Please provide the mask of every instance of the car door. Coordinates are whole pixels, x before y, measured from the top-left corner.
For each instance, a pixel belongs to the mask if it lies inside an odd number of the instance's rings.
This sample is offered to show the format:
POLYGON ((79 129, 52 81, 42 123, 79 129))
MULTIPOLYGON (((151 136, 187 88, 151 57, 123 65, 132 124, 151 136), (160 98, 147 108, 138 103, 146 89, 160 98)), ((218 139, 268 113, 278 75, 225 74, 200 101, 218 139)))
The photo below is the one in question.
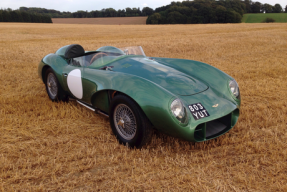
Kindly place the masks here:
POLYGON ((69 92, 70 94, 71 95, 75 97, 76 99, 81 100, 83 99, 83 85, 82 81, 84 72, 84 58, 82 57, 76 57, 78 58, 74 58, 69 61, 67 66, 63 68, 62 76, 63 75, 64 90, 69 92))
POLYGON ((106 57, 107 55, 108 54, 97 53, 93 53, 95 54, 86 55, 85 62, 85 66, 83 71, 84 73, 82 80, 83 86, 83 97, 82 101, 93 106, 98 108, 105 112, 108 112, 108 107, 107 92, 104 91, 100 93, 97 93, 97 97, 92 100, 92 96, 97 92, 99 88, 102 89, 107 85, 111 85, 111 80, 114 72, 112 72, 111 67, 107 69, 107 67, 103 65, 104 61, 102 57, 106 57))

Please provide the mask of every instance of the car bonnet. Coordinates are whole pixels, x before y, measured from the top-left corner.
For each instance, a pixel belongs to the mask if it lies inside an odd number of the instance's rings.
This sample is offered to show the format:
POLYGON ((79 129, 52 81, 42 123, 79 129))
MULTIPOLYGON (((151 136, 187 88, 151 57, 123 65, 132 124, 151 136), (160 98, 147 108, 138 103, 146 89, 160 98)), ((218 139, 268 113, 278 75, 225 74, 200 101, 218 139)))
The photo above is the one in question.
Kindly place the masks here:
POLYGON ((208 89, 208 86, 202 82, 173 68, 163 65, 151 59, 144 57, 133 57, 131 58, 127 58, 119 61, 112 64, 113 66, 113 71, 122 72, 135 75, 146 79, 153 82, 166 89, 172 93, 178 95, 191 95, 199 93, 204 91, 208 89))

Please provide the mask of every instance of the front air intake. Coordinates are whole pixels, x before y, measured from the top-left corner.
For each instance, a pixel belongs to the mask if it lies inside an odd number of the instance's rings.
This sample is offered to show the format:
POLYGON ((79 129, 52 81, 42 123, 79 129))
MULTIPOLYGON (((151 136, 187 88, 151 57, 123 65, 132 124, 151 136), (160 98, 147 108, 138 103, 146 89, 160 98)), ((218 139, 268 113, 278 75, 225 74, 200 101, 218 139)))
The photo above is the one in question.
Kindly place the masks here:
POLYGON ((206 125, 206 136, 205 134, 206 139, 210 139, 218 136, 228 131, 231 127, 231 113, 221 118, 211 121, 207 122, 206 125))
POLYGON ((200 141, 208 140, 219 136, 228 131, 234 126, 237 120, 239 113, 238 109, 227 115, 217 119, 204 123, 198 125, 195 130, 194 135, 195 140, 199 142, 200 141), (235 122, 232 122, 232 115, 234 116, 235 122))

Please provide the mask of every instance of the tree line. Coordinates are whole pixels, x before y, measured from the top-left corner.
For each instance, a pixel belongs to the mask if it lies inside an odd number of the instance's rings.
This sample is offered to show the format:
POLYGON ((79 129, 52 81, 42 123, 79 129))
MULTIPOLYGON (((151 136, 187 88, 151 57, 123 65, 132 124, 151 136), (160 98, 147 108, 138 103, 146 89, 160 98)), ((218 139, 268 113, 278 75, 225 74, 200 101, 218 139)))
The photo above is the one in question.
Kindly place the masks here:
MULTIPOLYGON (((250 0, 217 0, 219 1, 211 0, 195 0, 193 1, 171 2, 171 4, 157 8, 155 9, 155 13, 149 16, 147 20, 147 24, 178 24, 217 23, 240 23, 244 13, 279 13, 284 12, 280 4, 275 4, 274 6, 267 4, 262 4, 259 2, 253 2, 250 0)), ((287 12, 287 5, 284 11, 287 12)))
MULTIPOLYGON (((252 0, 244 0, 244 1, 246 8, 246 13, 282 13, 283 11, 283 9, 281 5, 280 4, 276 4, 273 6, 267 3, 263 4, 257 1, 255 2, 250 1, 252 0)), ((285 8, 285 13, 287 13, 287 4, 285 8)))
POLYGON ((87 11, 80 10, 76 12, 62 12, 55 10, 51 9, 39 8, 33 8, 35 7, 30 8, 24 7, 20 7, 19 10, 21 11, 25 11, 29 13, 37 13, 50 16, 52 18, 85 18, 106 17, 127 17, 144 16, 148 16, 154 13, 153 9, 148 7, 144 7, 142 10, 139 8, 132 8, 128 7, 124 9, 122 9, 116 10, 112 8, 108 8, 100 10, 94 10, 89 12, 87 11))
MULTIPOLYGON (((0 11, 0 21, 9 22, 41 22, 50 23, 52 22, 51 18, 85 18, 108 17, 125 17, 148 16, 146 23, 149 24, 178 24, 201 23, 240 23, 244 13, 281 13, 283 10, 280 4, 276 4, 273 6, 267 3, 263 4, 258 1, 254 2, 250 0, 195 0, 191 1, 187 0, 188 1, 176 2, 172 2, 168 5, 156 8, 155 10, 149 7, 145 7, 141 10, 138 8, 128 8, 116 10, 112 8, 108 8, 100 10, 86 11, 80 10, 76 12, 61 12, 53 9, 37 8, 33 7, 29 8, 25 7, 20 7, 19 10, 14 10, 8 9, 0 11)), ((287 14, 287 6, 286 4, 285 11, 287 14)))
POLYGON ((52 23, 51 17, 47 15, 44 15, 36 13, 30 13, 25 11, 15 10, 8 8, 9 9, 0 10, 0 22, 20 22, 39 23, 52 23))

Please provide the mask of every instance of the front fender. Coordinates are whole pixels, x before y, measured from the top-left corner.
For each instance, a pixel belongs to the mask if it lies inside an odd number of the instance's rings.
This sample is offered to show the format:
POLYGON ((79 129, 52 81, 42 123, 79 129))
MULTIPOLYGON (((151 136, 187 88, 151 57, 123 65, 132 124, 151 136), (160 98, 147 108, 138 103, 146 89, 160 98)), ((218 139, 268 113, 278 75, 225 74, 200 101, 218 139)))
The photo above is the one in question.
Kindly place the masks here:
POLYGON ((227 98, 234 101, 239 105, 240 105, 241 101, 233 98, 230 92, 229 85, 229 81, 233 79, 232 77, 220 70, 210 65, 198 61, 182 59, 160 58, 155 57, 154 59, 158 62, 162 64, 176 69, 203 82, 209 86, 212 90, 223 97, 227 98))
MULTIPOLYGON (((175 134, 174 128, 177 127, 179 130, 181 126, 175 121, 171 115, 169 105, 171 100, 177 97, 165 89, 152 82, 145 79, 137 76, 119 72, 108 71, 92 69, 85 68, 85 85, 86 85, 84 94, 90 98, 95 94, 99 93, 104 90, 112 90, 121 92, 127 95, 133 99, 141 108, 153 125, 158 129, 166 133, 170 133, 171 132, 175 134)), ((90 101, 90 103, 94 103, 94 101, 90 101)))

